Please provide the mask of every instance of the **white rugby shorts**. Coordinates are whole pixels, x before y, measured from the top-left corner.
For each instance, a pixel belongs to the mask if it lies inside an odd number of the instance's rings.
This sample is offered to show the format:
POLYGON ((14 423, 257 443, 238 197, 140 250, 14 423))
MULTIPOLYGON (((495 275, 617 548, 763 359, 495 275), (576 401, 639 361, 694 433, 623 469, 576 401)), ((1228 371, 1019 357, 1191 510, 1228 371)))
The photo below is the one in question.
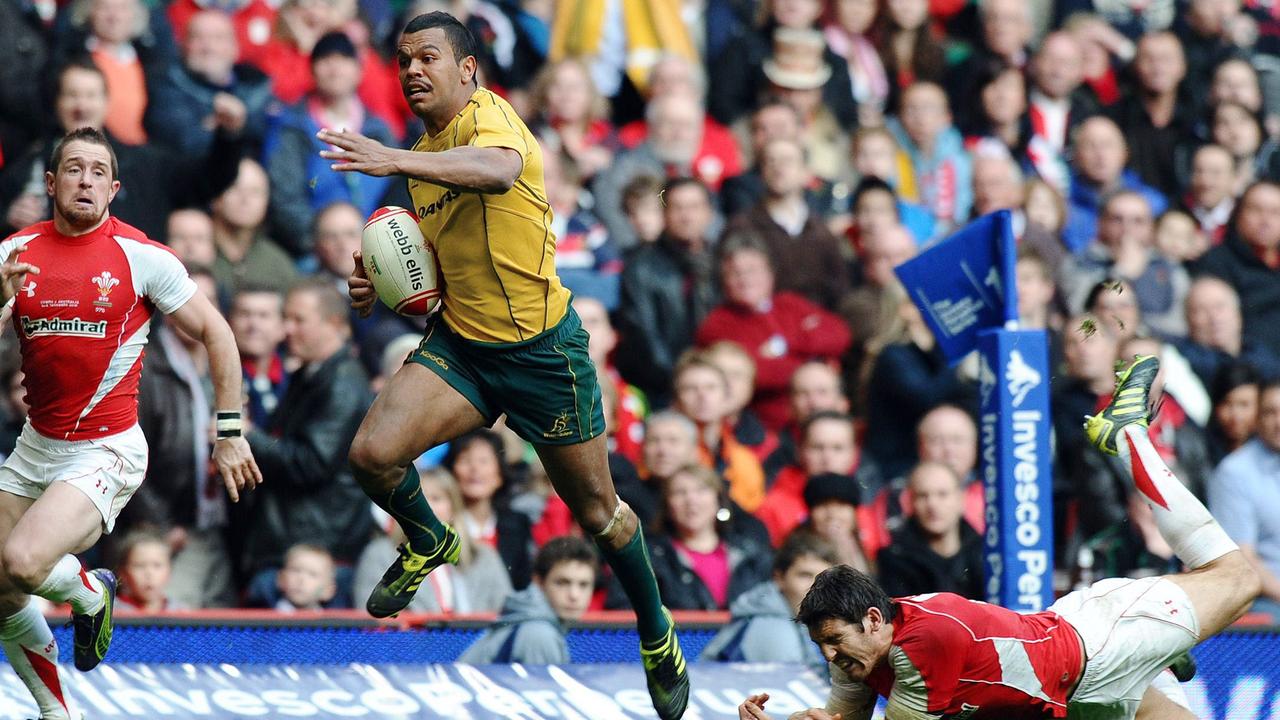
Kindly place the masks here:
POLYGON ((148 462, 148 448, 144 434, 138 425, 118 434, 97 439, 69 441, 48 438, 35 431, 28 422, 24 427, 13 452, 0 468, 0 490, 27 498, 38 499, 52 482, 65 482, 81 491, 90 499, 101 514, 106 532, 112 531, 117 516, 144 480, 148 462))
POLYGON ((1049 608, 1065 619, 1077 630, 1083 641, 1087 660, 1083 677, 1068 703, 1068 718, 1083 720, 1130 720, 1134 718, 1144 692, 1176 656, 1196 645, 1200 639, 1200 626, 1189 597, 1178 585, 1161 576, 1138 579, 1106 579, 1062 597, 1049 608))

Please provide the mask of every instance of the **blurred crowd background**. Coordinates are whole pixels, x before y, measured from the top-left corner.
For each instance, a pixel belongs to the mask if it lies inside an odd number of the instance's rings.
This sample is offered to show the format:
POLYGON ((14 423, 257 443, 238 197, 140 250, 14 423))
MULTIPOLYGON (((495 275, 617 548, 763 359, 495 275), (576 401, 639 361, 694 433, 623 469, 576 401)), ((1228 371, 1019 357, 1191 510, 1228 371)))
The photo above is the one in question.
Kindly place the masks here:
MULTIPOLYGON (((574 292, 603 389, 615 483, 645 522, 664 601, 674 609, 730 609, 743 617, 796 604, 811 573, 838 561, 877 573, 891 595, 944 590, 983 596, 975 363, 949 366, 891 269, 970 219, 1003 208, 1014 212, 1020 323, 1051 336, 1057 589, 1064 591, 1096 577, 1164 573, 1177 565, 1121 466, 1087 444, 1080 423, 1110 397, 1117 359, 1159 354, 1163 396, 1150 431, 1160 453, 1266 572, 1261 611, 1280 608, 1280 320, 1280 6, 1263 0, 118 0, 0 0, 0 223, 9 232, 51 216, 43 180, 53 139, 79 125, 105 129, 117 151, 123 185, 111 212, 172 248, 231 323, 242 355, 248 435, 266 484, 234 506, 209 468, 211 391, 202 345, 156 320, 138 398, 151 452, 149 477, 94 558, 122 570, 125 604, 143 613, 172 608, 269 607, 299 609, 359 607, 404 536, 360 491, 345 465, 349 443, 376 390, 416 347, 423 327, 380 307, 369 319, 351 314, 344 290, 365 217, 382 204, 412 206, 401 180, 335 173, 319 157, 318 128, 343 127, 407 148, 423 131, 402 100, 393 57, 399 27, 414 14, 443 8, 463 20, 480 39, 482 83, 507 97, 542 141, 562 279, 574 292)), ((587 591, 551 598, 558 618, 627 602, 584 545, 556 539, 580 534, 529 447, 498 425, 428 452, 418 462, 433 509, 465 535, 462 563, 431 574, 412 610, 546 614, 535 595, 560 565, 592 569, 562 582, 587 591)), ((25 419, 23 376, 10 346, 2 364, 4 415, 0 451, 10 452, 25 419)))

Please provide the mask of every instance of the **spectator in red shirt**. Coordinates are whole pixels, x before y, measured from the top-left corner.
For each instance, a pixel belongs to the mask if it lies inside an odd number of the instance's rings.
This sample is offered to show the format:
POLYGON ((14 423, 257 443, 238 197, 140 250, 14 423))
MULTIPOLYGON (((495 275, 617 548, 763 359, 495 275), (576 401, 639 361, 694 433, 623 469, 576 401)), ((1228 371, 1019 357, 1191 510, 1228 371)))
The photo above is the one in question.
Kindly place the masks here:
MULTIPOLYGON (((807 519, 811 508, 805 503, 805 492, 811 478, 827 473, 845 476, 852 485, 856 485, 858 499, 871 497, 879 487, 880 477, 872 464, 864 462, 857 440, 853 417, 825 410, 815 414, 802 427, 799 462, 782 470, 756 516, 764 523, 775 546, 779 545, 788 533, 807 519)), ((887 541, 887 532, 882 525, 874 523, 870 503, 859 505, 857 524, 862 548, 873 556, 887 541)))
MULTIPOLYGON (((737 141, 731 131, 708 114, 703 117, 702 141, 692 163, 698 174, 710 184, 718 186, 723 179, 735 176, 743 171, 741 155, 737 141)), ((682 55, 669 52, 650 69, 647 102, 665 95, 683 95, 705 100, 707 81, 701 67, 682 55)), ((620 141, 627 148, 635 147, 647 139, 649 130, 647 119, 638 119, 622 127, 618 135, 620 141)))
POLYGON ((755 393, 751 407, 768 429, 776 431, 784 427, 789 419, 788 385, 793 372, 807 360, 816 359, 836 362, 851 344, 850 332, 841 319, 798 294, 790 292, 774 292, 774 275, 767 248, 751 235, 737 234, 727 239, 721 251, 720 274, 725 301, 710 312, 697 332, 696 340, 699 346, 705 347, 722 340, 733 341, 746 350, 756 365, 755 393))

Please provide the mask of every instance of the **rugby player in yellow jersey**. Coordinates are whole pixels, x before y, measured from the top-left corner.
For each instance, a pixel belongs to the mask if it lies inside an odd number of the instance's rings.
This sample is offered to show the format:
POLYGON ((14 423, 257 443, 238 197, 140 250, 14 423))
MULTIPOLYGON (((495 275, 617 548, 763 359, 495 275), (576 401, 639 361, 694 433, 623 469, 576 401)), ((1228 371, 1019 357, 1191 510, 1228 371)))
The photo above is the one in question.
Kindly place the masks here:
MULTIPOLYGON (((368 600, 367 609, 377 618, 393 615, 405 607, 429 571, 458 557, 458 535, 434 516, 422 494, 412 461, 428 448, 493 422, 505 412, 509 427, 535 447, 555 487, 585 531, 590 532, 626 590, 637 615, 641 654, 654 707, 663 720, 681 718, 688 702, 689 682, 671 614, 662 606, 637 516, 616 494, 608 467, 600 389, 587 350, 588 337, 555 273, 555 241, 544 187, 542 157, 537 141, 507 102, 477 84, 476 42, 465 26, 446 13, 434 12, 411 19, 400 37, 397 54, 401 87, 411 108, 427 129, 412 150, 393 149, 349 130, 321 131, 317 137, 336 148, 321 153, 337 170, 406 177, 423 234, 435 246, 444 282, 443 310, 432 318, 420 347, 380 392, 353 441, 349 462, 369 497, 398 520, 409 539, 368 600)), ((358 255, 349 284, 353 306, 366 313, 377 298, 358 255)))

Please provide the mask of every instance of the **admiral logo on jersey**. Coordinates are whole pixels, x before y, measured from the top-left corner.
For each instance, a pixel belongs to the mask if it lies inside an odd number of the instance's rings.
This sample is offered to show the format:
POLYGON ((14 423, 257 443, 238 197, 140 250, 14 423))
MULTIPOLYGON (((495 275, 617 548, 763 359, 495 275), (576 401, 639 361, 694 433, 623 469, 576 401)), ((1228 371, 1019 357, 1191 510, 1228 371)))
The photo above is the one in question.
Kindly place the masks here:
POLYGON ((80 318, 63 319, 59 318, 33 318, 24 315, 20 318, 23 334, 28 338, 47 335, 55 335, 100 338, 105 338, 108 323, 106 320, 96 321, 87 321, 80 318))

